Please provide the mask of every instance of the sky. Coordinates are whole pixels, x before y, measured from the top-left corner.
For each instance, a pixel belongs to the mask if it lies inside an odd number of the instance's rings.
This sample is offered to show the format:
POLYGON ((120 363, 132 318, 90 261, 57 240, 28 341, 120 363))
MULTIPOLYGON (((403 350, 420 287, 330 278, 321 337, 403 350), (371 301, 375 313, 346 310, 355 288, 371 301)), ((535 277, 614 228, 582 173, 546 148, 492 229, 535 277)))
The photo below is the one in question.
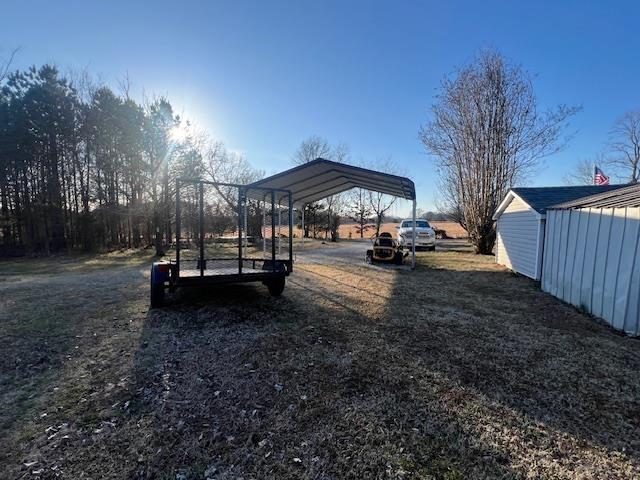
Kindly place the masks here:
MULTIPOLYGON (((349 146, 352 162, 370 162, 389 158, 416 183, 419 208, 433 209, 438 195, 436 168, 419 141, 418 130, 428 119, 442 79, 470 61, 484 48, 494 48, 532 74, 535 92, 542 110, 561 104, 582 106, 582 111, 570 120, 574 137, 563 151, 544 160, 529 186, 561 185, 564 176, 579 159, 589 158, 606 148, 608 132, 615 120, 628 110, 640 107, 640 35, 636 34, 640 8, 639 2, 553 1, 279 1, 80 1, 7 1, 2 8, 4 20, 0 35, 0 55, 6 56, 11 49, 20 47, 14 66, 19 68, 51 62, 63 69, 85 67, 115 88, 119 79, 131 78, 133 95, 166 95, 177 112, 208 131, 212 138, 224 142, 229 149, 243 153, 252 164, 269 175, 291 167, 293 154, 302 140, 314 134, 349 146)), ((395 213, 404 213, 408 205, 399 203, 395 213)))

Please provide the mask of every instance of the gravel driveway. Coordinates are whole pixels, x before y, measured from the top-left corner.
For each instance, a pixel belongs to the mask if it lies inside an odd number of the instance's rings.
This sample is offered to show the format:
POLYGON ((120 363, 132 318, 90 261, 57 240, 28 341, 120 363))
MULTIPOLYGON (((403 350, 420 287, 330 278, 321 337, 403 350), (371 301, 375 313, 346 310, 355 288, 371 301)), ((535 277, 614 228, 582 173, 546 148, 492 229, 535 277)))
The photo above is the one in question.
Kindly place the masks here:
MULTIPOLYGON (((371 248, 371 241, 367 239, 363 240, 351 240, 339 242, 338 244, 327 243, 311 247, 301 247, 300 240, 297 238, 294 248, 296 261, 305 263, 340 264, 346 263, 351 264, 364 263, 365 255, 367 249, 371 248)), ((437 242, 436 252, 443 251, 451 251, 470 252, 469 243, 463 239, 451 239, 449 240, 441 240, 437 242)), ((427 252, 417 252, 417 255, 422 255, 427 252)))

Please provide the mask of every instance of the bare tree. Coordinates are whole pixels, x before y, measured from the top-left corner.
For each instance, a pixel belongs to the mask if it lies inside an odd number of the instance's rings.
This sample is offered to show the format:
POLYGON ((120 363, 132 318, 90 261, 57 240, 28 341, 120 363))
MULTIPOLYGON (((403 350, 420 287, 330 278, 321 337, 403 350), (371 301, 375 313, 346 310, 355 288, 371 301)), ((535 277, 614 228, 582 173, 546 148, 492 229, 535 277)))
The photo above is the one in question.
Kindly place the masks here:
MULTIPOLYGON (((205 167, 206 174, 211 181, 235 184, 247 184, 255 182, 264 176, 264 172, 253 168, 243 155, 229 150, 221 142, 210 142, 206 148, 205 153, 206 160, 205 167)), ((236 199, 232 199, 231 205, 237 205, 236 199)))
POLYGON ((565 145, 568 138, 560 139, 569 119, 580 108, 561 106, 540 114, 529 75, 519 66, 508 63, 501 54, 493 51, 484 51, 473 63, 460 69, 455 78, 444 78, 437 103, 431 107, 432 118, 420 131, 421 140, 429 153, 433 155, 445 190, 442 195, 447 199, 451 211, 461 210, 463 222, 477 253, 491 254, 495 241, 495 226, 491 216, 510 187, 524 179, 539 163, 540 159, 558 151, 565 145))
MULTIPOLYGON (((229 150, 221 143, 205 139, 206 147, 201 147, 205 153, 204 171, 209 181, 229 184, 244 185, 252 183, 264 177, 264 172, 253 168, 243 155, 229 150)), ((247 223, 247 234, 251 236, 262 237, 264 233, 264 228, 262 220, 264 206, 260 201, 248 199, 246 203, 247 223)), ((224 205, 217 205, 218 210, 229 212, 233 217, 238 205, 238 188, 224 185, 212 185, 224 205)), ((234 222, 230 222, 230 229, 234 231, 234 222)))
POLYGON ((640 175, 640 108, 626 113, 616 121, 610 132, 610 143, 613 155, 612 163, 623 171, 623 175, 632 183, 638 182, 640 175))
POLYGON ((99 89, 107 86, 99 80, 96 76, 91 73, 88 66, 85 66, 80 68, 67 68, 67 75, 73 85, 76 92, 81 101, 88 103, 90 103, 98 90, 99 89))
POLYGON ((448 216, 453 221, 459 224, 463 229, 467 230, 463 210, 458 193, 458 189, 455 183, 455 177, 448 178, 443 175, 442 174, 438 180, 439 186, 438 190, 440 194, 435 201, 438 211, 448 216))
POLYGON ((368 192, 369 200, 369 204, 374 215, 375 225, 375 232, 376 238, 380 233, 381 226, 388 212, 392 207, 397 199, 398 198, 377 192, 368 192))
POLYGON ((601 153, 596 155, 592 160, 588 158, 579 160, 568 173, 563 176, 564 182, 568 185, 594 185, 594 165, 601 167, 610 165, 611 164, 610 160, 606 158, 604 154, 601 153))
MULTIPOLYGON (((316 135, 312 135, 303 141, 295 153, 293 159, 293 163, 300 165, 310 162, 319 158, 330 160, 342 163, 348 159, 349 155, 349 149, 347 145, 343 143, 333 146, 324 138, 316 135)), ((317 230, 318 212, 322 210, 326 207, 326 219, 325 232, 330 233, 331 241, 337 241, 338 233, 338 228, 340 223, 341 213, 337 207, 343 205, 344 200, 339 193, 325 199, 324 204, 316 202, 309 204, 305 206, 305 215, 307 222, 312 221, 312 229, 315 238, 317 230)), ((303 234, 307 238, 309 230, 309 223, 306 224, 303 234)))
POLYGON ((356 231, 359 235, 361 239, 364 238, 364 232, 372 226, 368 223, 373 212, 371 208, 368 193, 364 188, 356 188, 350 192, 348 207, 349 218, 356 223, 356 231))
POLYGON ((339 194, 326 197, 325 201, 327 212, 326 230, 332 242, 338 242, 338 234, 341 218, 344 208, 344 196, 339 194))
POLYGON ((333 147, 329 156, 330 157, 326 158, 336 162, 343 163, 347 161, 350 155, 350 150, 348 145, 344 143, 339 143, 333 147))
POLYGON ((2 82, 8 75, 11 69, 14 60, 20 48, 14 48, 9 54, 6 60, 0 61, 0 82, 2 82))
POLYGON ((131 98, 132 82, 128 70, 124 77, 118 80, 117 82, 120 93, 127 101, 131 98))
MULTIPOLYGON (((374 218, 375 234, 377 237, 380 233, 381 226, 388 212, 396 202, 397 197, 392 196, 378 192, 368 192, 368 202, 374 218)), ((378 160, 371 165, 371 168, 378 171, 398 175, 402 175, 402 173, 397 165, 389 158, 378 160)))
POLYGON ((317 135, 311 135, 300 144, 293 157, 293 163, 300 165, 307 163, 320 158, 342 163, 348 159, 350 153, 348 145, 344 143, 340 143, 333 146, 324 138, 317 135))
POLYGON ((305 140, 304 140, 294 154, 293 163, 300 165, 303 164, 308 163, 318 158, 327 158, 331 156, 332 148, 326 139, 323 138, 316 135, 312 135, 305 140))

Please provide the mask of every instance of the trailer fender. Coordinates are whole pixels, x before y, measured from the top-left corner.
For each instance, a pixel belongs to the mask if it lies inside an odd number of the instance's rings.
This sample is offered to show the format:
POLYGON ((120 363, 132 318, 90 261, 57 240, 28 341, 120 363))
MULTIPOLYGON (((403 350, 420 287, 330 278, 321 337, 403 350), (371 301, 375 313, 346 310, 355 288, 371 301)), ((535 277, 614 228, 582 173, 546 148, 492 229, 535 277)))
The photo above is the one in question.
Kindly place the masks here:
POLYGON ((286 272, 287 270, 285 263, 281 261, 276 260, 275 263, 271 260, 265 260, 262 266, 262 270, 272 271, 279 272, 286 272))
POLYGON ((168 262, 153 262, 151 270, 151 281, 152 285, 164 285, 165 282, 169 281, 170 275, 170 271, 171 267, 168 262))

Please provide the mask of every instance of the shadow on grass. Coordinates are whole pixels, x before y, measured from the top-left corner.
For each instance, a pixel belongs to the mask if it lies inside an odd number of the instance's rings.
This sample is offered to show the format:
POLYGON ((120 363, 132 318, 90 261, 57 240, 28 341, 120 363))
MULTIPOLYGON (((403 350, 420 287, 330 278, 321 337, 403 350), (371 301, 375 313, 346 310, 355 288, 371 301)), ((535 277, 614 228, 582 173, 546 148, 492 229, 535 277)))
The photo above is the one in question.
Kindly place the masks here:
MULTIPOLYGON (((200 476, 214 471, 216 478, 257 477, 304 478, 523 478, 529 475, 545 476, 562 469, 615 477, 637 463, 637 446, 639 362, 635 346, 538 291, 533 283, 502 271, 457 270, 459 257, 452 253, 449 268, 376 273, 361 287, 352 275, 370 275, 368 268, 329 267, 338 271, 334 281, 321 271, 297 270, 282 298, 272 299, 260 285, 246 285, 181 292, 168 307, 148 314, 133 367, 129 424, 138 426, 129 432, 121 458, 139 458, 125 471, 127 476, 200 476)), ((122 444, 122 430, 108 447, 111 452, 122 444)))
POLYGON ((636 342, 611 333, 536 288, 534 284, 476 259, 452 253, 420 256, 423 265, 417 271, 373 271, 361 266, 309 266, 290 277, 283 297, 273 299, 261 284, 183 290, 165 308, 147 312, 136 331, 130 361, 113 360, 128 377, 119 394, 86 407, 110 410, 49 455, 61 462, 65 475, 124 478, 201 478, 205 472, 212 478, 448 478, 571 477, 579 470, 588 477, 624 478, 639 471, 637 459, 640 358, 636 342))
MULTIPOLYGON (((640 345, 637 340, 622 336, 540 290, 535 282, 499 269, 495 271, 466 270, 474 262, 482 262, 482 258, 462 259, 452 253, 448 269, 420 269, 414 276, 402 275, 397 277, 388 316, 389 322, 381 334, 390 347, 402 352, 407 361, 437 373, 438 378, 447 378, 446 391, 442 392, 443 397, 451 396, 467 418, 477 418, 477 411, 488 425, 492 422, 519 433, 521 445, 509 446, 509 438, 504 439, 503 455, 523 449, 531 441, 541 454, 536 460, 542 466, 550 467, 561 462, 574 469, 592 468, 594 476, 624 477, 624 461, 633 464, 637 473, 640 457, 640 345), (607 464, 610 456, 622 461, 617 470, 607 464), (592 449, 600 449, 600 457, 590 466, 592 449), (580 461, 570 460, 571 454, 584 456, 580 461), (540 438, 540 430, 547 432, 547 438, 540 438)), ((481 433, 486 427, 477 423, 472 429, 481 433)), ((424 263, 435 265, 434 257, 424 257, 424 263)))
POLYGON ((107 440, 109 452, 119 451, 123 458, 139 458, 123 475, 133 477, 163 476, 169 479, 181 474, 199 479, 207 470, 215 478, 380 478, 384 477, 464 479, 467 474, 493 474, 506 478, 519 478, 506 464, 507 459, 489 445, 469 437, 454 415, 442 408, 430 392, 417 386, 416 378, 399 357, 395 345, 379 335, 388 325, 373 323, 358 304, 349 306, 349 298, 331 298, 327 289, 314 286, 313 276, 301 274, 291 278, 284 296, 273 300, 262 286, 249 285, 185 291, 178 294, 169 306, 149 313, 134 362, 127 424, 139 426, 123 436, 123 431, 107 440))

